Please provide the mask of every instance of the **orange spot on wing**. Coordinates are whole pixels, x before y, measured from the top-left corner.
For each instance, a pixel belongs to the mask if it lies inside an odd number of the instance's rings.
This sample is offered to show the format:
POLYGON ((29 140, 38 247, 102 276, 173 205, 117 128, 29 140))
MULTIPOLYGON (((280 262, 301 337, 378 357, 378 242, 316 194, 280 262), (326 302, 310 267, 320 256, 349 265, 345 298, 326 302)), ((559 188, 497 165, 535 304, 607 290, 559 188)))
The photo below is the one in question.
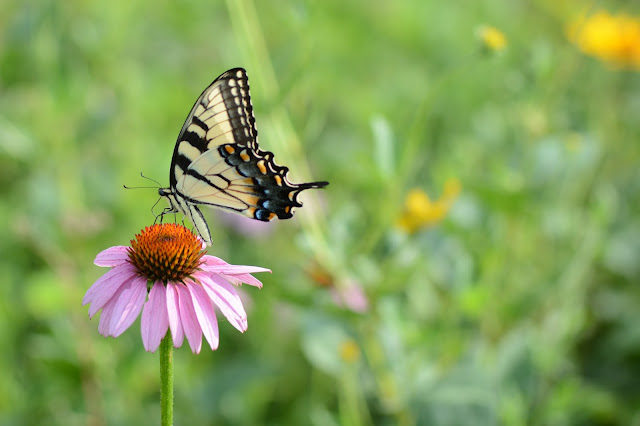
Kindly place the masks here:
POLYGON ((266 174, 267 172, 267 170, 264 163, 264 160, 260 160, 257 164, 258 167, 262 174, 266 174))
POLYGON ((246 196, 244 199, 245 203, 246 203, 249 205, 257 205, 259 198, 255 196, 246 196))
POLYGON ((235 153, 235 149, 230 145, 228 145, 224 147, 225 151, 229 154, 231 154, 235 153))
POLYGON ((240 155, 241 159, 246 162, 248 162, 250 159, 250 157, 246 150, 245 150, 240 153, 240 155))
POLYGON ((279 175, 275 175, 275 180, 278 186, 282 186, 282 179, 279 175))

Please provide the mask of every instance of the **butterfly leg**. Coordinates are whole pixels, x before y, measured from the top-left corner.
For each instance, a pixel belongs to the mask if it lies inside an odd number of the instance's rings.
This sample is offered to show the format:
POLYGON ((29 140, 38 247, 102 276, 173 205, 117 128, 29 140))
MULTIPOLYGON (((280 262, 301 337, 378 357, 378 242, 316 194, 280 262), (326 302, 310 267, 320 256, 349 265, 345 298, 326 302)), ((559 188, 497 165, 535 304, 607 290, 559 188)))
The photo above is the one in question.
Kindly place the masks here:
POLYGON ((163 223, 164 215, 168 214, 173 212, 173 209, 168 207, 167 207, 158 215, 155 216, 155 219, 154 224, 157 223, 158 219, 160 220, 160 223, 163 223))

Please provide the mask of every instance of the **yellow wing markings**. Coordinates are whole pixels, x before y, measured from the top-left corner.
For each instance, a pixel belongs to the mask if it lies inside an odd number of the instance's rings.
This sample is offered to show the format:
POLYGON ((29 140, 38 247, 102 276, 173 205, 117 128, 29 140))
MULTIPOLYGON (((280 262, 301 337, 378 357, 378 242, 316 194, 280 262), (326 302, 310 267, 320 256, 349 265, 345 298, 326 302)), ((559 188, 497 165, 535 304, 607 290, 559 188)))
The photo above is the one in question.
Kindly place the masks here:
POLYGON ((263 175, 266 175, 267 173, 267 168, 266 168, 264 160, 259 160, 256 164, 258 168, 263 175))
POLYGON ((216 150, 210 150, 202 154, 191 163, 188 169, 199 170, 199 176, 194 176, 187 173, 181 174, 178 179, 177 188, 182 194, 188 194, 189 198, 200 203, 229 208, 243 213, 252 218, 251 207, 257 210, 261 197, 256 192, 256 186, 253 178, 240 175, 235 166, 228 165, 216 150))

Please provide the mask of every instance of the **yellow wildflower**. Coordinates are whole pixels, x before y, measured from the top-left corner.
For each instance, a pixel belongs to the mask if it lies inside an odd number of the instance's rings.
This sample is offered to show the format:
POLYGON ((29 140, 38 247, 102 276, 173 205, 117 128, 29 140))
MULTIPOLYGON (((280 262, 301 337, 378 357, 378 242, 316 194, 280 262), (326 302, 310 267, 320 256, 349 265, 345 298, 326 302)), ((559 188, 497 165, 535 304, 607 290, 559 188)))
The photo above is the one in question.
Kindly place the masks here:
POLYGON ((340 357, 345 361, 349 363, 352 363, 358 360, 360 355, 360 350, 356 342, 352 339, 347 339, 342 342, 339 348, 340 353, 340 357))
POLYGON ((640 69, 640 18, 625 14, 612 15, 605 11, 600 11, 588 17, 582 16, 570 24, 568 30, 568 38, 583 52, 616 66, 640 69))
POLYGON ((499 30, 494 27, 490 26, 482 26, 478 31, 478 36, 483 45, 484 48, 492 52, 499 52, 505 49, 507 42, 505 35, 499 30))
POLYGON ((397 222, 397 226, 408 233, 414 233, 424 227, 432 225, 443 219, 446 215, 460 192, 460 182, 456 179, 449 179, 445 183, 442 197, 438 200, 432 201, 425 192, 417 188, 410 190, 405 200, 405 208, 397 222))

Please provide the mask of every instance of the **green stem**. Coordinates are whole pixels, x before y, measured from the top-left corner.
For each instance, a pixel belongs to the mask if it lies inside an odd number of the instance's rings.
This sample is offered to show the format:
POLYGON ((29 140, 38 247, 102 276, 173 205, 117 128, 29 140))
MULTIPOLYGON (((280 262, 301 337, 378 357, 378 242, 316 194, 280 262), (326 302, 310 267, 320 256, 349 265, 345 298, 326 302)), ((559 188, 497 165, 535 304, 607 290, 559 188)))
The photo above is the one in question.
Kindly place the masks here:
POLYGON ((161 400, 161 426, 173 426, 173 384, 174 380, 173 363, 173 347, 170 329, 160 344, 160 368, 161 390, 160 394, 161 400))
MULTIPOLYGON (((252 86, 254 94, 260 89, 268 104, 274 105, 271 112, 272 126, 274 137, 271 143, 277 144, 278 157, 283 164, 295 165, 296 175, 302 179, 311 180, 309 167, 304 157, 304 149, 286 109, 276 101, 279 96, 279 83, 270 57, 267 43, 264 36, 257 11, 253 0, 227 0, 227 5, 232 25, 245 52, 246 60, 256 84, 252 86)), ((332 257, 326 235, 326 222, 319 209, 307 208, 305 215, 300 215, 297 219, 306 233, 312 249, 321 263, 329 262, 332 257)), ((312 195, 307 195, 308 203, 312 204, 312 195)))

